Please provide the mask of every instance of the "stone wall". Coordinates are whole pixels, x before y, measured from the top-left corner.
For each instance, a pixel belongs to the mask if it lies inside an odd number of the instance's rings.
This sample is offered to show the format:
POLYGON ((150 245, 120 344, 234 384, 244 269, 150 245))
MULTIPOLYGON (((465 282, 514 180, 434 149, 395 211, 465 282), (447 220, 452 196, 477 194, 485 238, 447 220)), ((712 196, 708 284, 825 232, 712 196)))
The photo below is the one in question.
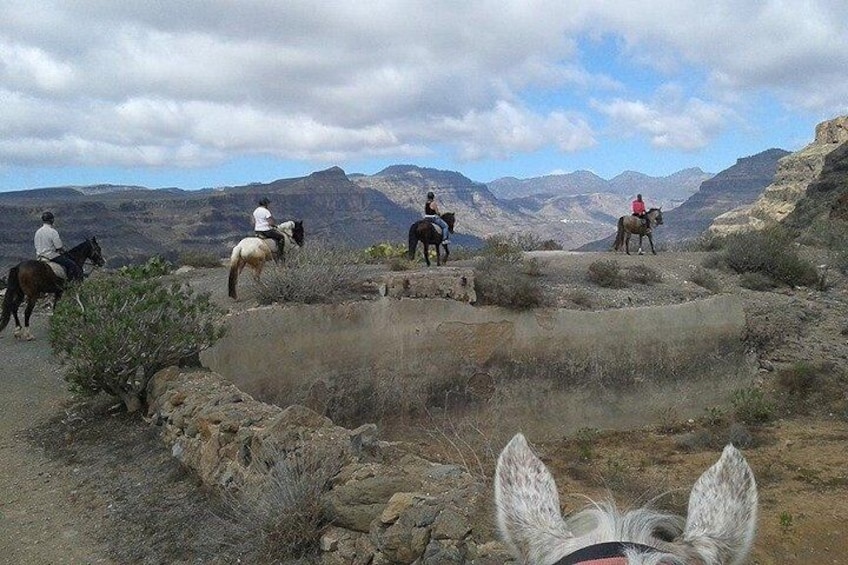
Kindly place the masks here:
POLYGON ((330 420, 297 404, 284 409, 258 402, 210 371, 184 372, 172 367, 155 375, 149 393, 149 416, 162 430, 161 435, 176 458, 195 471, 205 484, 235 490, 264 484, 276 457, 296 457, 308 450, 334 462, 338 470, 320 501, 325 517, 332 526, 321 537, 321 562, 327 565, 409 563, 494 565, 511 561, 503 546, 493 540, 490 516, 490 490, 460 467, 431 463, 378 439, 372 424, 351 431, 334 425, 330 420))
POLYGON ((817 180, 822 171, 827 155, 848 140, 848 115, 817 124, 815 135, 815 140, 804 148, 781 159, 773 181, 753 204, 734 209, 716 217, 707 233, 720 236, 751 229, 761 229, 781 221, 793 211, 811 183, 817 180))

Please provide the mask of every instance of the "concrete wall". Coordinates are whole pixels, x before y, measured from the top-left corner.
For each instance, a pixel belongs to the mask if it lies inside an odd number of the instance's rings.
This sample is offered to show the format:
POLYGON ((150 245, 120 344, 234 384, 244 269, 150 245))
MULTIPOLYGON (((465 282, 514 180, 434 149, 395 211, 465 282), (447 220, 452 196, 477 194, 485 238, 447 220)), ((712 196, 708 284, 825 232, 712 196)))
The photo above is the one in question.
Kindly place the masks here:
POLYGON ((667 376, 715 373, 718 367, 731 367, 742 363, 744 355, 741 339, 746 322, 740 298, 734 295, 721 295, 709 299, 664 306, 596 311, 545 309, 521 312, 492 307, 476 307, 449 300, 376 300, 333 305, 288 305, 259 308, 233 314, 228 335, 200 357, 205 365, 250 391, 256 381, 284 383, 289 387, 302 388, 319 379, 327 381, 351 374, 419 378, 423 375, 461 371, 469 376, 476 371, 492 371, 504 366, 556 367, 561 371, 587 374, 593 371, 629 379, 636 373, 662 373, 667 376))

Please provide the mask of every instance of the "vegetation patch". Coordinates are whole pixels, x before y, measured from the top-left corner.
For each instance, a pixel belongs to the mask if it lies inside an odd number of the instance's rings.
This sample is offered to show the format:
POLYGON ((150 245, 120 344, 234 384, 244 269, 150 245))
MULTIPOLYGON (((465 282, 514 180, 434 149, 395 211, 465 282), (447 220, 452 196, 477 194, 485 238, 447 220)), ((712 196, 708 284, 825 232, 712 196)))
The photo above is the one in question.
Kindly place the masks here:
POLYGON ((627 284, 619 263, 614 260, 599 260, 590 264, 588 268, 588 277, 589 281, 599 286, 609 288, 625 288, 627 284))
POLYGON ((528 262, 521 260, 514 260, 507 254, 506 256, 488 256, 479 260, 475 266, 475 287, 479 303, 485 305, 495 305, 518 310, 528 309, 543 306, 549 302, 538 277, 540 267, 537 262, 528 262))
POLYGON ((267 304, 278 302, 315 303, 332 303, 345 298, 359 289, 357 267, 349 251, 318 244, 311 245, 298 249, 287 255, 285 264, 269 264, 263 272, 262 278, 257 287, 257 297, 260 303, 267 304))
POLYGON ((142 264, 137 264, 125 265, 118 270, 120 274, 128 278, 135 280, 141 280, 153 278, 169 274, 173 269, 173 264, 159 256, 154 256, 146 262, 142 264))
POLYGON ((660 272, 650 266, 644 265, 636 265, 628 268, 628 273, 627 278, 639 284, 648 285, 658 284, 662 282, 662 276, 660 272))
POLYGON ((717 277, 705 268, 701 266, 696 266, 691 276, 691 281, 695 284, 712 292, 717 293, 721 291, 721 286, 717 277))
POLYGON ((728 267, 740 274, 758 273, 788 286, 810 286, 817 282, 818 274, 814 266, 798 254, 790 233, 781 228, 776 227, 763 230, 754 230, 728 236, 725 240, 722 256, 728 267))

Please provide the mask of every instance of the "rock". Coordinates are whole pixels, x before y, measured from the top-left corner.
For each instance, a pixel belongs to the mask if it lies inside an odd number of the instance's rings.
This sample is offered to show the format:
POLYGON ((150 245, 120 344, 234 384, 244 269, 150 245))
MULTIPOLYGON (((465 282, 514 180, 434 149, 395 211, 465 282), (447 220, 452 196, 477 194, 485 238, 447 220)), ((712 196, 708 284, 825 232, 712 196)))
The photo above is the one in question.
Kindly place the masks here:
POLYGON ((420 271, 394 272, 386 274, 379 286, 379 291, 381 296, 392 298, 446 298, 474 304, 477 300, 474 282, 474 274, 472 269, 449 267, 442 267, 438 269, 431 269, 420 271))

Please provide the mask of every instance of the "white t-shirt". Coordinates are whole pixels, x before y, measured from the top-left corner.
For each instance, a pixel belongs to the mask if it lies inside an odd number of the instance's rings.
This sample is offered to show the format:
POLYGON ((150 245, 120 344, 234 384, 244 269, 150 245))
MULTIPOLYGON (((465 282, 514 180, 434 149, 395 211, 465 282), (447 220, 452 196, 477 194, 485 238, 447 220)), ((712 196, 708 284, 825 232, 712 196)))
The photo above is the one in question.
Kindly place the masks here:
POLYGON ((253 212, 254 224, 254 231, 266 231, 271 230, 273 226, 268 222, 272 215, 268 209, 262 206, 258 206, 253 212))
POLYGON ((63 244, 57 231, 50 224, 45 224, 35 232, 34 243, 37 256, 52 259, 61 255, 57 250, 62 248, 63 244))

